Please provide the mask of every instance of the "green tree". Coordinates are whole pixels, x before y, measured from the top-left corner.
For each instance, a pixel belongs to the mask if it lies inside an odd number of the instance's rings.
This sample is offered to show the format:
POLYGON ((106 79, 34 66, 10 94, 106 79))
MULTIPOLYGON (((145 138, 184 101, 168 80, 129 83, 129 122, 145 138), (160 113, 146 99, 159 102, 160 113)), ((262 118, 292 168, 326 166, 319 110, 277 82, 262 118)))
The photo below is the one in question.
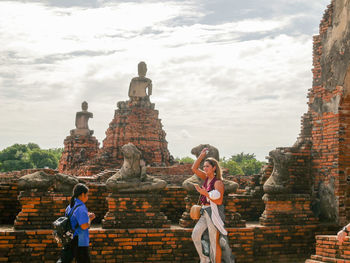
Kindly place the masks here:
POLYGON ((238 164, 236 161, 232 160, 226 160, 224 157, 223 159, 220 163, 221 167, 228 169, 229 174, 232 175, 240 175, 244 174, 242 169, 238 164))
POLYGON ((265 162, 258 161, 255 156, 255 154, 246 154, 242 151, 241 153, 233 155, 228 159, 223 158, 221 161, 222 168, 223 167, 228 169, 230 174, 235 175, 239 174, 243 175, 251 175, 259 173, 259 172, 261 168, 265 163, 265 162))
POLYGON ((55 155, 47 150, 35 149, 35 150, 31 152, 30 158, 31 162, 35 168, 44 168, 46 167, 54 169, 57 168, 57 164, 58 162, 55 155))
POLYGON ((180 163, 194 163, 194 159, 193 159, 190 157, 187 156, 182 158, 177 157, 174 159, 180 163))
POLYGON ((34 143, 28 143, 27 145, 23 144, 15 144, 0 151, 0 171, 5 172, 25 169, 36 168, 41 168, 48 167, 54 169, 56 169, 63 150, 62 148, 50 149, 46 150, 44 149, 40 149, 39 145, 34 143))

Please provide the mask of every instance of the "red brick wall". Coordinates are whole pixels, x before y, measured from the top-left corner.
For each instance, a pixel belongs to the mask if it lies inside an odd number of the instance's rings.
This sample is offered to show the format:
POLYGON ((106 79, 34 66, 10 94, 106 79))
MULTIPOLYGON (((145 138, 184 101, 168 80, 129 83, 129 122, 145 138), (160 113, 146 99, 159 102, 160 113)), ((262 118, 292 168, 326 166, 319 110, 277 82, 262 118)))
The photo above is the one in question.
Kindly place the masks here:
POLYGON ((322 236, 316 236, 316 254, 312 255, 310 259, 305 262, 309 263, 332 262, 350 262, 350 242, 349 238, 344 239, 346 240, 341 245, 337 240, 335 235, 329 236, 331 235, 324 235, 322 236))
MULTIPOLYGON (((90 229, 91 247, 90 251, 93 262, 196 262, 198 258, 193 244, 191 240, 191 229, 177 228, 166 229, 90 229)), ((228 228, 228 236, 233 253, 237 256, 237 263, 250 262, 268 263, 273 262, 304 262, 314 251, 313 245, 316 226, 265 227, 249 226, 245 228, 228 228)), ((32 262, 55 262, 59 256, 59 248, 53 239, 51 230, 20 231, 6 230, 0 230, 0 261, 21 262, 27 262, 28 258, 32 262)))
POLYGON ((346 212, 350 206, 349 194, 350 190, 347 184, 347 175, 350 174, 347 169, 350 163, 350 134, 348 130, 350 122, 350 116, 348 112, 350 108, 350 103, 349 99, 344 98, 344 90, 342 86, 330 87, 324 87, 325 80, 322 74, 323 67, 330 64, 339 62, 326 61, 323 52, 323 41, 331 31, 327 30, 332 26, 335 1, 333 0, 327 9, 321 21, 319 35, 314 37, 313 56, 313 87, 309 93, 309 111, 312 117, 312 153, 313 157, 312 170, 312 175, 314 179, 315 190, 317 191, 320 182, 329 183, 331 177, 335 179, 335 196, 337 197, 338 223, 343 224, 350 220, 350 212, 346 212), (311 105, 317 100, 324 104, 328 103, 332 100, 336 100, 338 96, 340 99, 339 107, 333 111, 317 111, 311 105))

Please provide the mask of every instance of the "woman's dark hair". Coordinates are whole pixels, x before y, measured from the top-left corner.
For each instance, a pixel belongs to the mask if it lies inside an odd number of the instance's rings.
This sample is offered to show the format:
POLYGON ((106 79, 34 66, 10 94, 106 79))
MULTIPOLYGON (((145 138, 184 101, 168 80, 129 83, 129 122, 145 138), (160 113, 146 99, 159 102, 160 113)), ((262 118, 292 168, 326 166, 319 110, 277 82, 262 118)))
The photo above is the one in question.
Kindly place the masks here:
POLYGON ((215 171, 214 173, 216 178, 220 180, 223 180, 221 166, 220 168, 219 162, 214 158, 210 157, 206 159, 205 162, 208 162, 212 167, 216 167, 215 171))
POLYGON ((72 208, 74 206, 75 202, 75 198, 79 197, 82 193, 86 193, 85 194, 89 191, 88 187, 85 184, 79 183, 78 184, 74 186, 72 196, 70 202, 70 207, 72 208))

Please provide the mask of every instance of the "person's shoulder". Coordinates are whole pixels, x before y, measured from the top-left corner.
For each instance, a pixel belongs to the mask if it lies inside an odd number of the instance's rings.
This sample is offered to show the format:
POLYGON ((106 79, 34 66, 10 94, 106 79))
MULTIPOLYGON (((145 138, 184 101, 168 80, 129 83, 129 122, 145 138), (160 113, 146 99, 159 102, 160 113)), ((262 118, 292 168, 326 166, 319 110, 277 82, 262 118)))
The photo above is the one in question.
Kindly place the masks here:
POLYGON ((76 205, 79 206, 75 209, 78 210, 79 210, 79 212, 83 211, 87 211, 87 208, 85 204, 83 203, 76 205))
POLYGON ((213 185, 218 186, 224 186, 223 181, 221 180, 216 180, 215 184, 213 185))

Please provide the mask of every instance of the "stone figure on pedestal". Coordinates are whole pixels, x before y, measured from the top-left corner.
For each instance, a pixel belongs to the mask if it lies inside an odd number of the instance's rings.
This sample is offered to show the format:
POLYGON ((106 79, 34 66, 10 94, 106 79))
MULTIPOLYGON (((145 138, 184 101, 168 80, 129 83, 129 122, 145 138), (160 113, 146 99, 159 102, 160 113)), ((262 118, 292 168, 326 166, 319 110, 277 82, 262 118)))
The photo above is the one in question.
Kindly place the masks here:
POLYGON ((88 122, 89 118, 93 118, 93 113, 87 111, 88 107, 88 103, 85 101, 83 102, 82 103, 82 111, 76 113, 76 117, 75 122, 76 129, 72 130, 71 131, 71 135, 92 135, 93 133, 93 131, 89 129, 88 124, 88 122))
POLYGON ((128 94, 131 99, 149 98, 150 95, 152 95, 152 81, 148 78, 145 77, 147 72, 147 67, 146 63, 142 61, 138 65, 138 74, 139 76, 132 79, 130 83, 129 89, 129 93, 128 94), (148 93, 146 93, 147 88, 148 89, 148 93))
POLYGON ((170 226, 170 222, 164 214, 160 210, 159 202, 160 198, 159 191, 163 190, 167 185, 166 181, 151 177, 146 174, 145 162, 141 158, 141 152, 131 143, 122 146, 122 152, 124 157, 124 161, 121 169, 106 181, 106 186, 108 190, 112 192, 107 198, 108 206, 108 211, 102 221, 103 228, 161 228, 170 226))
POLYGON ((151 177, 146 175, 146 169, 145 162, 141 158, 141 152, 132 143, 128 143, 122 147, 122 152, 124 156, 124 161, 121 169, 114 175, 107 180, 106 184, 107 188, 113 192, 136 192, 159 191, 165 188, 167 183, 163 180, 151 177))
POLYGON ((76 177, 64 174, 57 173, 53 174, 46 173, 43 171, 37 171, 37 172, 23 176, 18 181, 18 188, 20 191, 18 198, 21 206, 21 210, 17 215, 14 224, 15 229, 52 229, 52 222, 62 215, 64 212, 64 207, 69 200, 74 186, 80 182, 76 177))

